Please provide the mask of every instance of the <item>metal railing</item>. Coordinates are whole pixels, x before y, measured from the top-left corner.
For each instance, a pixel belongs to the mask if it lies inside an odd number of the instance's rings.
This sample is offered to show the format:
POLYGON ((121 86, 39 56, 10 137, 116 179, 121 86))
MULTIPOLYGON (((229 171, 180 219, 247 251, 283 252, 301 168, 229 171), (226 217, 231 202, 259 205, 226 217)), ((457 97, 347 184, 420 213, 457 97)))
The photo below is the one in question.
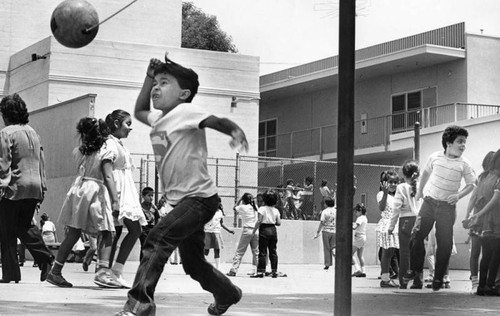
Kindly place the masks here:
MULTIPOLYGON (((355 121, 354 148, 358 149, 390 145, 390 135, 403 132, 412 131, 416 121, 421 122, 421 128, 427 128, 439 125, 452 123, 464 120, 500 114, 500 105, 473 104, 467 103, 454 103, 443 105, 428 107, 422 109, 355 121)), ((286 157, 293 158, 319 155, 321 157, 326 153, 335 153, 337 148, 337 125, 333 124, 309 129, 294 131, 277 135, 276 153, 277 157, 286 157)))

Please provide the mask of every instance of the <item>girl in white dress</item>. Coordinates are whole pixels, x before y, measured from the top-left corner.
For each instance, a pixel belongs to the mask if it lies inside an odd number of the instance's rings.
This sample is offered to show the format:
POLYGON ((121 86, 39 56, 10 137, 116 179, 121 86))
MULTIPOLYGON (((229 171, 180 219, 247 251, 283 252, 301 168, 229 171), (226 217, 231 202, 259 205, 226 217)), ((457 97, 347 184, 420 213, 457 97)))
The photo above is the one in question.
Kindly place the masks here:
POLYGON ((112 162, 113 168, 113 174, 118 194, 120 209, 119 214, 115 213, 115 220, 116 234, 113 241, 111 258, 110 263, 111 268, 118 280, 124 288, 131 288, 125 280, 122 275, 123 267, 129 255, 142 232, 141 226, 147 225, 147 221, 145 217, 140 203, 139 194, 135 185, 132 172, 134 168, 129 150, 123 144, 121 138, 127 138, 131 130, 132 119, 129 113, 122 110, 116 110, 106 116, 106 123, 110 130, 111 134, 106 142, 109 154, 106 158, 112 162), (118 254, 114 263, 112 262, 122 230, 124 224, 128 231, 126 236, 122 240, 118 254))
POLYGON ((390 234, 389 229, 393 215, 394 201, 394 196, 399 180, 398 174, 393 170, 389 170, 382 173, 381 178, 380 190, 377 195, 377 200, 381 214, 381 218, 378 223, 376 229, 377 242, 378 246, 382 248, 381 269, 381 287, 399 287, 390 277, 389 271, 391 260, 395 253, 396 249, 399 249, 399 239, 397 226, 390 234))
POLYGON ((61 273, 64 264, 73 247, 80 238, 82 232, 93 235, 97 235, 98 243, 98 266, 94 282, 100 286, 109 287, 121 287, 108 268, 112 239, 111 235, 114 230, 112 211, 119 211, 118 196, 114 184, 111 164, 102 158, 106 153, 105 142, 109 132, 105 121, 88 117, 80 120, 77 126, 81 139, 82 144, 73 151, 73 155, 78 167, 79 175, 67 194, 57 221, 67 227, 67 235, 61 244, 52 268, 47 277, 47 282, 60 287, 72 287, 72 284, 65 280, 61 273))

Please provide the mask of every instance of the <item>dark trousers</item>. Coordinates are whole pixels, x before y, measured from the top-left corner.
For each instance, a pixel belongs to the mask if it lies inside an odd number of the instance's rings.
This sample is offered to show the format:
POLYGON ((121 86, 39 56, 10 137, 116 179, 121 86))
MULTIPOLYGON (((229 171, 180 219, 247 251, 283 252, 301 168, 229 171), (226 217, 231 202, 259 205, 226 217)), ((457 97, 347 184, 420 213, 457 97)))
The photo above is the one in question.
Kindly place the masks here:
POLYGON ((142 251, 143 257, 138 268, 132 288, 128 293, 128 299, 123 310, 132 312, 138 315, 155 315, 154 292, 165 265, 172 252, 178 247, 185 273, 191 276, 194 280, 198 281, 203 289, 212 293, 218 304, 226 304, 234 302, 239 295, 237 289, 227 277, 206 261, 204 254, 204 226, 214 215, 218 207, 218 195, 207 198, 190 197, 184 199, 176 206, 151 229, 145 241, 142 251))
POLYGON ((33 257, 35 262, 40 266, 43 263, 51 263, 53 256, 44 243, 41 233, 37 226, 32 224, 32 220, 38 200, 32 199, 14 200, 4 199, 0 199, 0 233, 1 255, 3 279, 13 281, 21 280, 21 277, 17 254, 17 237, 24 244, 33 257))
POLYGON ((266 269, 266 258, 268 254, 271 265, 272 272, 277 272, 278 263, 277 248, 277 244, 278 240, 277 237, 277 233, 275 225, 265 224, 261 224, 259 228, 259 258, 258 263, 257 272, 264 273, 266 269))
POLYGON ((410 242, 410 269, 417 272, 422 272, 425 258, 425 251, 424 240, 432 229, 435 223, 436 233, 436 242, 437 246, 434 278, 435 280, 442 281, 448 266, 453 246, 453 227, 456 217, 456 207, 444 201, 438 201, 429 197, 426 197, 421 207, 410 242))
POLYGON ((405 284, 403 277, 405 273, 410 267, 410 243, 411 233, 414 226, 416 219, 415 215, 410 217, 399 217, 399 227, 398 225, 399 232, 398 234, 399 238, 399 246, 400 246, 399 250, 400 256, 399 265, 399 269, 402 273, 399 273, 399 278, 400 284, 405 284))
POLYGON ((145 243, 147 237, 150 231, 154 226, 155 225, 150 225, 146 226, 142 226, 142 231, 140 236, 139 237, 140 242, 141 246, 140 259, 141 261, 143 256, 142 250, 145 243))
POLYGON ((500 239, 491 237, 481 237, 481 243, 482 257, 480 263, 479 283, 479 287, 484 288, 485 284, 491 288, 495 286, 495 281, 497 273, 498 268, 500 263, 500 239))

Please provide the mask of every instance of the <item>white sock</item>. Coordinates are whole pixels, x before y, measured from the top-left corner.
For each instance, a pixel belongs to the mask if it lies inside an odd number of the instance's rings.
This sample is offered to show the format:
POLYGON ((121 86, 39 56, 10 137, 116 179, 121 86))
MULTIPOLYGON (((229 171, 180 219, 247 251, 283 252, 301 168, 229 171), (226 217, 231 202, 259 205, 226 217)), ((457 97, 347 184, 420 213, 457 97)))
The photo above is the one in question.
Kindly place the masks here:
POLYGON ((360 269, 362 273, 365 273, 365 267, 363 266, 362 265, 360 269))
POLYGON ((121 275, 123 270, 124 264, 119 263, 115 261, 114 265, 113 263, 112 271, 117 275, 121 275))
POLYGON ((215 258, 215 265, 216 269, 219 269, 220 265, 220 258, 215 258))
POLYGON ((390 278, 389 273, 382 273, 381 278, 382 281, 386 282, 390 281, 390 278))

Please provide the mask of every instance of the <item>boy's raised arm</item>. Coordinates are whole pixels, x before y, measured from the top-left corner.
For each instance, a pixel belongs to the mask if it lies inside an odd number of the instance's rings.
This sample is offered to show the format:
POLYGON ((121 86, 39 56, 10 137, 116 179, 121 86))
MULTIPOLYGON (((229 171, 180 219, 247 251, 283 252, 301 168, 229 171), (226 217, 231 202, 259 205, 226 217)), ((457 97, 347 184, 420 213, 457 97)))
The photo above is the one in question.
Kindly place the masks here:
POLYGON ((147 119, 150 112, 150 95, 154 80, 154 71, 157 66, 162 62, 155 58, 151 59, 146 72, 146 76, 144 82, 137 99, 134 112, 135 118, 146 125, 150 125, 147 119))
POLYGON ((230 144, 231 148, 240 148, 247 153, 248 150, 248 143, 245 134, 241 128, 234 122, 226 118, 221 118, 211 115, 200 123, 200 128, 211 128, 232 137, 230 144))

